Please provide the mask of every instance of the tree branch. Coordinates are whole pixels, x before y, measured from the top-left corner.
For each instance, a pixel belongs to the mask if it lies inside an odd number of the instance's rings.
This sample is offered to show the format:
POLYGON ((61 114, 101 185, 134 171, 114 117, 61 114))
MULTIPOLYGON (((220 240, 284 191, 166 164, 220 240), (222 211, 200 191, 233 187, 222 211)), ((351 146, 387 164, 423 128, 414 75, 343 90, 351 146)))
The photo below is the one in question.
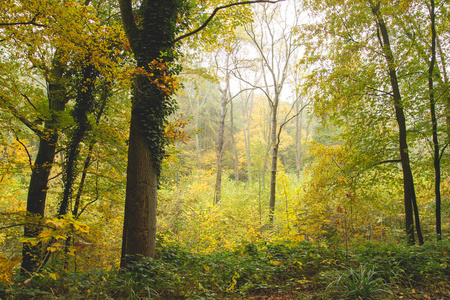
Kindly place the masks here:
POLYGON ((0 23, 0 26, 8 26, 25 25, 32 25, 40 27, 47 27, 47 26, 42 24, 36 23, 36 20, 40 13, 37 13, 30 21, 26 22, 22 22, 4 23, 0 23))
POLYGON ((28 150, 28 149, 24 143, 16 136, 16 141, 20 144, 21 144, 25 151, 26 151, 29 161, 30 168, 32 168, 33 167, 32 158, 28 150))
POLYGON ((39 111, 37 109, 31 101, 28 96, 22 93, 21 94, 27 101, 34 109, 35 111, 39 111))
POLYGON ((134 52, 137 46, 136 44, 137 42, 138 33, 139 31, 136 24, 134 20, 134 16, 132 6, 131 0, 119 0, 119 4, 121 13, 123 27, 132 48, 134 52))
POLYGON ((2 96, 0 96, 0 104, 2 105, 9 110, 12 115, 19 120, 26 126, 30 129, 37 135, 41 137, 45 136, 44 131, 40 130, 35 123, 29 120, 25 117, 21 115, 17 109, 2 96))
POLYGON ((287 116, 292 110, 294 106, 295 102, 293 104, 284 121, 280 126, 277 135, 277 148, 281 141, 281 132, 283 127, 287 124, 293 119, 300 115, 306 107, 310 104, 311 104, 311 101, 308 102, 308 103, 302 106, 300 110, 290 117, 288 119, 287 116))
POLYGON ((183 39, 195 34, 204 29, 210 22, 219 11, 228 8, 235 6, 242 5, 258 3, 277 3, 285 0, 255 0, 253 1, 246 1, 233 3, 221 6, 215 8, 212 13, 209 17, 201 26, 194 30, 178 37, 176 38, 172 41, 172 45, 178 42, 183 39))
POLYGON ((387 160, 379 162, 376 163, 372 165, 372 167, 386 163, 399 163, 402 161, 398 159, 393 159, 395 160, 387 160))

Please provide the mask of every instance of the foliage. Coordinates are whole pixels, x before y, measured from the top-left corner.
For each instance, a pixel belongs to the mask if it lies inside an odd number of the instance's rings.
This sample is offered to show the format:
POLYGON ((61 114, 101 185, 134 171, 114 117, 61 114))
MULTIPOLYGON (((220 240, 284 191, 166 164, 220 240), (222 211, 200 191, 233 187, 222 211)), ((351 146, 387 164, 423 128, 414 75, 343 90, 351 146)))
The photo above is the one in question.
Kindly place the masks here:
POLYGON ((333 281, 327 286, 327 290, 332 289, 343 297, 342 299, 359 299, 363 300, 378 299, 385 299, 387 293, 388 293, 386 284, 383 282, 383 278, 377 276, 377 272, 373 269, 369 269, 363 266, 365 265, 360 265, 358 270, 351 268, 345 270, 345 274, 339 275, 337 279, 333 281))
MULTIPOLYGON (((397 135, 388 81, 371 12, 365 1, 303 1, 310 7, 315 24, 292 29, 293 47, 306 46, 304 58, 295 57, 287 69, 304 68, 291 74, 298 77, 308 73, 305 88, 287 83, 280 97, 278 117, 292 115, 292 100, 286 94, 302 91, 314 101, 314 107, 299 137, 293 122, 285 123, 280 130, 274 222, 268 225, 268 205, 270 109, 265 95, 233 83, 233 91, 239 88, 242 96, 233 100, 234 128, 225 128, 223 193, 220 205, 213 206, 216 140, 219 116, 217 80, 212 69, 212 60, 221 65, 221 50, 237 38, 241 47, 232 62, 249 68, 234 71, 243 77, 262 71, 242 34, 241 24, 260 18, 264 5, 255 10, 242 5, 220 13, 199 36, 191 37, 175 51, 158 52, 148 61, 134 69, 129 66, 140 58, 131 56, 131 46, 120 27, 117 1, 85 1, 7 0, 0 4, 0 123, 0 248, 1 280, 0 299, 235 299, 263 297, 297 299, 340 297, 376 298, 381 297, 426 298, 430 295, 449 297, 449 245, 446 237, 449 233, 450 183, 448 179, 448 154, 442 153, 442 197, 443 241, 418 247, 403 246, 402 171, 395 162, 398 156, 397 135), (130 79, 138 77, 152 86, 152 92, 160 96, 165 106, 161 111, 152 110, 151 94, 137 109, 162 168, 158 193, 158 246, 156 259, 141 258, 126 270, 116 270, 119 261, 130 115, 130 79), (59 137, 56 160, 47 183, 46 218, 34 220, 46 228, 35 238, 22 239, 27 185, 43 132, 46 125, 54 116, 59 137), (21 253, 22 240, 42 247, 50 260, 29 280, 17 276, 15 266, 21 253), (79 193, 79 211, 74 215, 55 219, 62 194, 62 187, 73 178, 72 193, 79 193), (61 66, 66 110, 53 113, 47 97, 57 65, 61 66), (293 173, 296 141, 302 145, 302 171, 297 178, 293 173), (76 148, 74 175, 65 175, 69 149, 76 148), (76 97, 89 92, 89 109, 82 108, 76 97), (233 171, 235 160, 244 176, 237 181, 233 171), (71 140, 80 125, 84 136, 72 144, 71 140), (229 142, 232 131, 236 140, 237 159, 229 142), (107 91, 108 102, 101 108, 102 91, 107 91), (178 107, 181 115, 170 115, 178 107), (88 68, 93 76, 83 76, 88 68)), ((434 200, 427 103, 428 16, 425 3, 417 1, 382 2, 384 15, 391 30, 408 120, 408 132, 417 195, 425 234, 429 241, 434 239, 434 200)), ((438 35, 441 41, 435 77, 438 119, 441 124, 448 114, 448 44, 448 3, 436 0, 438 7, 438 35)), ((177 1, 182 7, 171 24, 175 38, 193 30, 203 23, 213 9, 230 1, 209 0, 205 1, 177 1)), ((444 125, 437 130, 444 150, 449 136, 444 125)), ((138 28, 146 25, 141 10, 136 12, 138 28)), ((281 63, 288 57, 276 51, 272 57, 281 63)), ((271 79, 262 77, 269 89, 273 87, 271 79)), ((264 43, 264 49, 275 49, 276 44, 264 43)), ((284 45, 287 34, 277 40, 284 45)), ((73 212, 75 204, 69 202, 69 210, 73 212)), ((246 82, 255 85, 256 77, 246 82)))
POLYGON ((448 240, 441 243, 432 242, 420 247, 408 247, 401 244, 397 246, 390 244, 377 244, 369 243, 362 246, 357 253, 357 259, 375 267, 379 276, 383 277, 386 282, 395 285, 414 286, 418 284, 437 286, 442 284, 447 280, 450 273, 449 265, 450 261, 448 256, 449 246, 448 240))
POLYGON ((85 272, 69 272, 55 273, 49 268, 26 284, 19 284, 21 279, 10 285, 3 284, 0 288, 0 294, 5 299, 27 299, 35 297, 42 299, 65 298, 80 299, 238 299, 255 297, 259 295, 277 295, 295 299, 327 299, 341 297, 349 299, 379 299, 384 295, 384 299, 406 295, 434 295, 448 296, 448 281, 450 277, 448 256, 443 254, 450 252, 450 245, 446 240, 439 244, 432 244, 425 248, 388 244, 368 244, 346 253, 334 250, 309 242, 295 242, 271 243, 259 242, 245 244, 232 250, 217 251, 209 254, 197 254, 175 245, 165 245, 160 239, 157 259, 143 258, 135 262, 126 271, 93 269, 85 272), (382 264, 402 266, 404 274, 424 274, 416 281, 389 281, 382 264), (406 255, 413 251, 417 264, 406 255), (406 258, 412 264, 404 264, 406 258))
POLYGON ((14 267, 21 261, 21 257, 19 256, 14 257, 10 259, 9 259, 5 256, 1 254, 0 255, 0 271, 1 269, 0 276, 0 282, 5 283, 12 283, 12 272, 14 267))

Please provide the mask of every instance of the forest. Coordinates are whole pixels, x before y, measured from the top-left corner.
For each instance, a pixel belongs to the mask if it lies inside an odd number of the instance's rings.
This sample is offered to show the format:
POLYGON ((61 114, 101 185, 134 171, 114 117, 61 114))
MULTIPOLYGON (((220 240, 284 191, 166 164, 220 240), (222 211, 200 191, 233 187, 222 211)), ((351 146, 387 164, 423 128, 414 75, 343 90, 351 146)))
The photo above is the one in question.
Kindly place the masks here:
POLYGON ((448 0, 9 0, 2 0, 0 10, 0 299, 450 299, 450 151, 450 16, 448 0))

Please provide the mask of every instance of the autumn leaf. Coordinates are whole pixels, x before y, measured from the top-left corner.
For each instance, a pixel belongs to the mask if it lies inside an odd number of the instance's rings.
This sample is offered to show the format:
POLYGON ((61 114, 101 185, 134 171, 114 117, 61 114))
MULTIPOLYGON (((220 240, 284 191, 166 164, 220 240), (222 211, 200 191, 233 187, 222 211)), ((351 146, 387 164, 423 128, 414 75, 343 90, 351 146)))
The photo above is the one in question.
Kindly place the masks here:
POLYGON ((12 283, 12 271, 15 266, 22 261, 22 257, 20 256, 16 256, 11 259, 9 259, 5 256, 1 254, 0 255, 0 282, 7 283, 12 283))

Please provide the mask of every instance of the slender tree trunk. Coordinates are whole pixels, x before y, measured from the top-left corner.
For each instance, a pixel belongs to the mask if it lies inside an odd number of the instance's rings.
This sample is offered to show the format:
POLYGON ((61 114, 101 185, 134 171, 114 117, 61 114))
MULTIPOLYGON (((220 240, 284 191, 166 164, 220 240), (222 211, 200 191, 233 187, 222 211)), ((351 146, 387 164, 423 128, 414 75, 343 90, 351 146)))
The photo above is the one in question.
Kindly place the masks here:
POLYGON ((219 124, 218 137, 216 148, 217 154, 217 164, 216 181, 215 185, 214 204, 218 204, 221 199, 221 193, 222 171, 222 162, 223 150, 224 140, 225 120, 227 109, 227 104, 228 80, 227 82, 227 88, 220 90, 222 94, 221 103, 221 112, 219 124))
POLYGON ((234 134, 234 125, 233 106, 233 102, 234 101, 230 100, 230 133, 232 146, 233 150, 234 160, 234 166, 235 182, 238 182, 240 178, 239 177, 239 159, 235 141, 234 134))
MULTIPOLYGON (((55 56, 48 84, 48 93, 49 107, 51 114, 51 118, 45 122, 45 127, 44 131, 46 135, 39 138, 39 149, 33 167, 28 190, 26 220, 24 231, 24 238, 36 238, 41 232, 43 228, 41 221, 44 216, 49 177, 51 172, 55 157, 58 138, 58 116, 65 108, 65 87, 63 81, 63 67, 59 62, 58 53, 55 56)), ((22 258, 22 275, 28 275, 36 271, 42 262, 42 251, 40 243, 33 246, 28 242, 23 243, 22 258)))
MULTIPOLYGON (((199 133, 195 135, 196 146, 197 164, 197 169, 200 170, 201 168, 201 133, 199 133)), ((200 127, 199 117, 200 111, 200 105, 198 101, 197 103, 197 112, 194 116, 194 122, 196 127, 194 128, 199 129, 200 127)))
POLYGON ((297 101, 296 108, 296 114, 298 114, 297 118, 296 119, 296 135, 295 139, 296 147, 296 178, 298 182, 300 178, 300 174, 302 163, 302 147, 301 143, 302 129, 303 116, 302 111, 299 110, 302 109, 303 105, 303 101, 297 101))
MULTIPOLYGON (((78 189, 75 199, 74 204, 74 208, 72 214, 75 218, 79 218, 79 209, 81 205, 81 197, 83 193, 84 185, 87 176, 87 172, 92 160, 92 155, 96 142, 95 138, 92 138, 89 143, 87 155, 84 162, 83 167, 82 173, 78 189)), ((96 118, 96 124, 98 125, 105 110, 110 91, 109 83, 106 83, 102 90, 101 101, 101 105, 97 113, 96 118)), ((81 210, 80 214, 83 212, 81 210)))
POLYGON ((388 32, 384 20, 381 16, 380 11, 380 3, 375 4, 371 4, 373 13, 377 20, 377 24, 381 33, 382 41, 380 38, 380 41, 387 64, 389 72, 390 81, 393 92, 393 99, 399 131, 399 149, 403 174, 404 195, 405 217, 405 224, 407 236, 409 243, 414 244, 414 218, 419 242, 419 244, 423 244, 423 239, 421 231, 417 204, 412 173, 410 165, 409 152, 407 142, 407 134, 405 116, 397 76, 394 57, 391 49, 388 32))
POLYGON ((278 151, 278 147, 279 143, 277 141, 277 122, 278 100, 278 93, 275 97, 272 107, 271 131, 270 136, 272 150, 271 153, 271 170, 270 183, 269 206, 269 222, 272 224, 274 220, 275 207, 276 197, 276 183, 277 171, 278 151))
POLYGON ((77 177, 76 166, 77 168, 80 145, 86 134, 90 129, 90 125, 88 119, 88 114, 92 111, 94 103, 93 89, 94 89, 97 73, 93 65, 84 67, 82 83, 78 92, 76 103, 73 114, 75 125, 71 135, 67 151, 65 169, 63 173, 64 188, 62 201, 60 205, 58 215, 61 216, 67 214, 70 205, 73 192, 73 186, 77 177))
POLYGON ((252 182, 251 150, 250 147, 251 138, 250 137, 251 115, 252 109, 252 100, 248 98, 247 97, 243 112, 243 125, 244 141, 246 156, 247 166, 247 170, 248 182, 252 182), (250 106, 249 103, 249 99, 250 101, 250 106))
POLYGON ((434 0, 430 0, 430 12, 432 40, 431 45, 431 57, 429 65, 428 76, 430 111, 432 126, 432 135, 434 150, 433 158, 435 174, 435 205, 436 229, 437 241, 441 240, 441 196, 440 189, 441 179, 440 156, 440 150, 438 138, 437 125, 436 110, 435 106, 434 85, 434 68, 436 64, 436 41, 437 33, 436 35, 435 14, 435 4, 434 0))

